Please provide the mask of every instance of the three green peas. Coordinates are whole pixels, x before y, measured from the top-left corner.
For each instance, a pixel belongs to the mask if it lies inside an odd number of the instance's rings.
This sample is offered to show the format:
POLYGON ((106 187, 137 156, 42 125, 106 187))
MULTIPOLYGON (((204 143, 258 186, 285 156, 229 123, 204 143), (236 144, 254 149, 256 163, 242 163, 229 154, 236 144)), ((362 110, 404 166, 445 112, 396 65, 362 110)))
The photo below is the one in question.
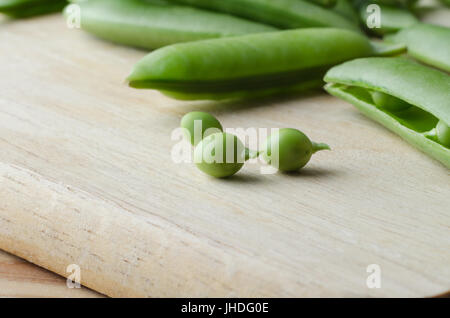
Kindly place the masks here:
MULTIPOLYGON (((374 103, 378 108, 386 110, 392 112, 400 112, 409 109, 412 105, 403 100, 393 96, 377 91, 370 91, 371 96, 374 103)), ((432 133, 435 137, 438 142, 444 146, 450 148, 450 128, 443 120, 439 120, 437 124, 435 129, 432 133)))
POLYGON ((223 131, 223 127, 217 119, 209 113, 203 112, 190 112, 183 117, 181 121, 181 126, 186 137, 195 148, 194 153, 194 161, 199 170, 211 176, 219 178, 223 178, 231 176, 237 173, 243 166, 246 161, 250 159, 256 158, 261 155, 266 162, 278 170, 285 172, 289 172, 296 171, 304 167, 310 160, 314 153, 321 150, 330 149, 328 145, 321 143, 314 143, 303 133, 297 129, 289 128, 281 129, 269 136, 264 143, 262 151, 256 151, 246 148, 237 136, 223 131))

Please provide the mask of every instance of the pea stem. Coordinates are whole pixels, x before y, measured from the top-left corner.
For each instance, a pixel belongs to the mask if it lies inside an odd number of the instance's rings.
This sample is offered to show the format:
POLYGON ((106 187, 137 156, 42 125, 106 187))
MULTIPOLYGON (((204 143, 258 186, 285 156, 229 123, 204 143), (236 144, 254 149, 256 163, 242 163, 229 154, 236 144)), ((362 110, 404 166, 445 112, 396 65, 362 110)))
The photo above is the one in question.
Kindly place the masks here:
POLYGON ((330 146, 324 143, 318 143, 312 142, 313 148, 313 153, 315 153, 322 150, 331 150, 330 146))

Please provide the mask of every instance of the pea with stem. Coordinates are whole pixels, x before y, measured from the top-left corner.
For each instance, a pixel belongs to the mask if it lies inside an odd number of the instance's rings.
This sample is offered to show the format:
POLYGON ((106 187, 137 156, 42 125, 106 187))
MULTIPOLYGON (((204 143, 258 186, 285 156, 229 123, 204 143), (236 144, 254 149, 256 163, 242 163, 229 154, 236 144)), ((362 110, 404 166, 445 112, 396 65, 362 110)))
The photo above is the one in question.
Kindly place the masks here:
POLYGON ((297 129, 289 128, 283 128, 270 136, 266 141, 262 152, 264 160, 271 165, 283 172, 290 172, 297 171, 305 166, 310 160, 313 154, 322 150, 330 150, 330 147, 326 144, 313 142, 303 133, 297 129))

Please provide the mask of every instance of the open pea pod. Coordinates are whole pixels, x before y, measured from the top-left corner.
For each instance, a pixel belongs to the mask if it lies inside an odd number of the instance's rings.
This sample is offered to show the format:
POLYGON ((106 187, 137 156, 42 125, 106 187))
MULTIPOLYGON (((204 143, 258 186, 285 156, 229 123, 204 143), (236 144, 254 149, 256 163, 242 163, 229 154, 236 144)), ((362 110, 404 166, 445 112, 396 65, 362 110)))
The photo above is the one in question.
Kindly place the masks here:
POLYGON ((128 79, 130 86, 136 88, 156 89, 171 97, 187 100, 206 99, 218 100, 222 99, 260 97, 274 94, 296 92, 321 87, 323 83, 323 75, 332 66, 354 58, 381 54, 396 53, 405 47, 397 46, 389 48, 381 45, 374 45, 362 34, 342 29, 324 28, 302 29, 255 34, 226 38, 176 44, 153 51, 135 65, 128 79))
POLYGON ((411 144, 444 164, 450 169, 450 76, 442 72, 401 57, 393 58, 374 58, 358 59, 339 65, 329 70, 324 79, 328 83, 325 88, 330 94, 341 98, 351 103, 367 116, 383 125, 403 138, 411 144))
POLYGON ((442 26, 420 23, 402 30, 396 34, 387 36, 385 39, 392 42, 405 44, 408 50, 408 54, 420 61, 433 66, 444 70, 450 73, 450 28, 442 26))
POLYGON ((184 6, 174 5, 158 0, 91 0, 77 3, 81 9, 81 26, 84 30, 104 39, 120 44, 142 48, 153 49, 175 43, 193 41, 212 38, 217 38, 252 33, 276 31, 274 27, 232 16, 184 6))
POLYGON ((65 0, 0 0, 0 13, 2 13, 15 18, 22 18, 27 17, 59 11, 61 11, 68 2, 65 0))
POLYGON ((227 13, 272 25, 280 28, 287 29, 315 27, 332 27, 359 30, 358 26, 339 14, 315 4, 300 0, 170 0, 170 1, 204 8, 227 13))

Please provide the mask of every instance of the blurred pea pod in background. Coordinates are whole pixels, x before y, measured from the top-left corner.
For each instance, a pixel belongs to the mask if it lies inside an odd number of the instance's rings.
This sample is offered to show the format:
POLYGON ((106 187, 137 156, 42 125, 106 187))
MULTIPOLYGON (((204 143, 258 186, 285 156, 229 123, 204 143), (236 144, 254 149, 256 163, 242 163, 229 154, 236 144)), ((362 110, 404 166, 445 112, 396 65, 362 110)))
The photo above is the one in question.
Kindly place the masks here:
POLYGON ((168 0, 171 2, 200 7, 207 9, 231 14, 275 26, 284 29, 288 29, 314 27, 332 27, 359 30, 358 25, 347 19, 334 11, 312 3, 301 0, 225 0, 168 0))
POLYGON ((86 31, 99 37, 119 44, 148 49, 153 49, 176 43, 240 35, 254 33, 277 31, 275 27, 229 15, 186 6, 175 5, 159 0, 91 0, 77 2, 81 9, 81 28, 86 31))
POLYGON ((306 0, 306 1, 325 7, 334 7, 337 3, 338 0, 306 0))
POLYGON ((397 6, 392 6, 381 4, 377 4, 377 7, 373 7, 374 3, 371 1, 363 1, 358 7, 361 21, 367 31, 377 35, 383 35, 395 32, 418 23, 419 21, 415 15, 408 9, 399 5, 397 6), (372 25, 370 20, 377 19, 376 14, 379 14, 379 25, 372 25), (379 13, 375 11, 379 9, 379 13))
POLYGON ((450 28, 436 25, 422 23, 418 23, 408 28, 402 30, 397 33, 386 36, 385 40, 389 42, 400 43, 407 46, 408 54, 418 60, 426 64, 430 65, 448 72, 450 72, 450 28))
POLYGON ((385 5, 393 7, 397 7, 410 8, 414 6, 418 1, 419 0, 370 0, 372 1, 364 0, 352 0, 353 5, 356 7, 360 7, 368 2, 372 4, 385 5))
POLYGON ((67 0, 0 0, 0 12, 9 16, 13 18, 22 18, 49 13, 60 11, 67 5, 67 0))
POLYGON ((332 11, 341 15, 350 21, 352 21, 355 25, 359 25, 360 21, 359 15, 356 9, 353 5, 351 0, 337 0, 337 2, 334 7, 331 8, 332 11))

